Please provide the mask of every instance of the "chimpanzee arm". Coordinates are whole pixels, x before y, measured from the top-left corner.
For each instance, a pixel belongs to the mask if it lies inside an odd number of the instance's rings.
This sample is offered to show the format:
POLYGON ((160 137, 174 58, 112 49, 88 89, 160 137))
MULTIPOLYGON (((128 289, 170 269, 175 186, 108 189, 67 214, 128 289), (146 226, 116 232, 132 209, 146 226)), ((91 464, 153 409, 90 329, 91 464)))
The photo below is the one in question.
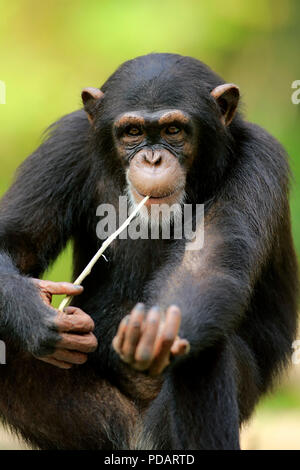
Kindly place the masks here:
POLYGON ((80 220, 80 208, 88 201, 84 192, 84 181, 88 180, 87 175, 89 168, 85 152, 87 130, 89 125, 84 113, 80 111, 64 117, 56 126, 52 126, 49 137, 20 167, 16 180, 0 202, 0 339, 11 340, 16 344, 34 353, 40 353, 57 339, 56 331, 51 331, 50 319, 53 315, 53 311, 43 303, 38 292, 30 277, 38 277, 56 257, 64 246, 74 230, 74 220, 80 220))

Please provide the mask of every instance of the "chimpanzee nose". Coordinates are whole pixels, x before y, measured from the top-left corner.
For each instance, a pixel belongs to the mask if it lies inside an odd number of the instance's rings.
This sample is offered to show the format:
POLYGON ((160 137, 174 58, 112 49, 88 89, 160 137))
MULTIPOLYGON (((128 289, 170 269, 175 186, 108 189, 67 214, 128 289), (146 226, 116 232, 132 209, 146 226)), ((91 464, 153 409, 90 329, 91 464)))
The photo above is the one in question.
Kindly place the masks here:
POLYGON ((146 164, 150 164, 152 166, 158 166, 160 165, 162 161, 162 157, 161 153, 162 152, 149 150, 150 151, 145 151, 142 157, 143 157, 143 159, 146 164))

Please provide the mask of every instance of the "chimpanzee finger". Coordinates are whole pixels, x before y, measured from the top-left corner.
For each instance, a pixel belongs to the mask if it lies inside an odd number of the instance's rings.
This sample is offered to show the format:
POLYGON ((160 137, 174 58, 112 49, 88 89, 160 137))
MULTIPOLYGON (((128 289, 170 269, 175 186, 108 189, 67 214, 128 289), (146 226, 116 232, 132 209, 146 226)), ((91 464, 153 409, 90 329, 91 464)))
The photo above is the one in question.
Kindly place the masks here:
POLYGON ((186 354, 188 354, 190 350, 190 345, 188 340, 177 337, 174 342, 172 346, 170 351, 172 355, 176 356, 180 356, 186 354))
POLYGON ((83 287, 78 285, 75 285, 71 283, 67 282, 55 282, 47 280, 43 280, 32 278, 32 280, 36 286, 40 289, 49 293, 53 295, 65 295, 74 296, 82 293, 83 291, 83 287))
POLYGON ((149 370, 149 375, 157 375, 161 373, 169 363, 170 357, 170 351, 173 344, 177 336, 179 329, 181 321, 181 311, 177 306, 173 305, 167 309, 165 322, 161 331, 157 342, 155 346, 155 357, 153 361, 149 370))
POLYGON ((45 362, 62 369, 70 369, 72 366, 72 364, 61 361, 55 360, 57 359, 50 357, 47 356, 43 357, 38 357, 36 358, 44 362, 45 362))
POLYGON ((160 311, 158 307, 152 307, 149 312, 146 319, 143 332, 140 340, 137 347, 134 359, 135 359, 134 367, 139 370, 144 370, 148 368, 150 364, 154 354, 154 347, 158 331, 160 320, 160 311))
POLYGON ((44 303, 45 303, 51 307, 52 297, 53 294, 63 294, 73 296, 81 294, 83 290, 83 286, 74 285, 70 283, 64 282, 54 282, 46 280, 42 280, 33 278, 30 279, 37 288, 38 288, 40 296, 44 303))
POLYGON ((113 338, 112 345, 116 352, 120 355, 121 355, 123 342, 125 337, 125 333, 130 317, 129 315, 126 315, 121 321, 119 325, 117 333, 115 337, 113 338))
POLYGON ((181 310, 176 305, 173 305, 169 306, 166 312, 166 316, 164 326, 162 332, 162 334, 165 338, 175 340, 177 336, 180 327, 181 321, 181 310))
POLYGON ((126 328, 125 333, 124 339, 122 347, 122 358, 125 362, 129 363, 133 361, 136 348, 141 335, 141 327, 143 323, 145 315, 145 308, 143 304, 140 303, 135 306, 130 315, 129 321, 126 328))
POLYGON ((76 332, 87 333, 94 330, 94 322, 91 317, 80 309, 75 307, 67 307, 64 312, 60 313, 55 317, 54 321, 57 327, 59 332, 76 332))
POLYGON ((87 354, 85 354, 81 352, 68 350, 66 349, 56 349, 54 353, 47 357, 52 358, 66 363, 75 364, 83 364, 87 361, 88 357, 87 354))
POLYGON ((95 351, 97 347, 98 342, 94 334, 92 332, 80 335, 78 334, 65 333, 61 334, 61 338, 57 344, 57 348, 62 349, 74 350, 85 353, 89 353, 95 351))

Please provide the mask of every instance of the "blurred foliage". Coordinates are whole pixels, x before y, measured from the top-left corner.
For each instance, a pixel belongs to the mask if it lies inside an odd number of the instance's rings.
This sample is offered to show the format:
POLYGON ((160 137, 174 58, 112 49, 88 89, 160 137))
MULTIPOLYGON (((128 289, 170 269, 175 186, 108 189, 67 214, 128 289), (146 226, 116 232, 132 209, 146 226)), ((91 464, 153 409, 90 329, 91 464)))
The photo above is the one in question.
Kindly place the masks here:
MULTIPOLYGON (((292 186, 291 201, 293 229, 298 254, 300 254, 300 142, 299 134, 300 106, 291 103, 291 83, 300 77, 299 30, 300 2, 296 0, 212 0, 208 2, 199 0, 88 0, 53 0, 49 3, 36 0, 0 0, 0 80, 5 81, 7 89, 7 103, 0 106, 0 131, 1 153, 0 193, 4 192, 10 184, 14 171, 19 164, 40 143, 40 136, 45 127, 61 116, 81 106, 80 91, 84 86, 100 86, 122 61, 150 52, 173 52, 193 56, 205 62, 226 79, 239 85, 242 92, 243 107, 248 119, 263 126, 281 141, 290 155, 294 179, 292 186)), ((67 280, 71 278, 70 245, 46 276, 54 280, 67 280)), ((285 392, 281 392, 273 400, 282 405, 300 403, 285 392)))
POLYGON ((280 388, 276 393, 269 396, 263 400, 258 409, 262 408, 265 410, 271 409, 269 410, 282 409, 296 409, 300 410, 300 399, 299 388, 292 386, 286 386, 280 388))

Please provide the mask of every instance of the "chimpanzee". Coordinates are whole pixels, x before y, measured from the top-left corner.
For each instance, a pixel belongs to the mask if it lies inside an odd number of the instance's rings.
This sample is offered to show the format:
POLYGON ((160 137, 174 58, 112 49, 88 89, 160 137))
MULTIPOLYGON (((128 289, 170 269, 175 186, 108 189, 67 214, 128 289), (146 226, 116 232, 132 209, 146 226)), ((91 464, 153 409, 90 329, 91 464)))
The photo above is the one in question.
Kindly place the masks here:
POLYGON ((197 59, 173 54, 154 53, 125 62, 100 89, 86 88, 82 93, 84 109, 69 114, 51 126, 44 142, 20 167, 15 181, 2 199, 0 213, 0 336, 7 346, 7 364, 0 367, 0 411, 3 421, 35 447, 45 449, 239 449, 239 427, 250 415, 260 396, 270 389, 278 373, 287 363, 296 329, 297 265, 291 235, 288 197, 289 169, 285 153, 280 144, 263 129, 248 122, 236 111, 239 99, 239 87, 227 83, 197 59), (147 215, 155 204, 204 206, 204 243, 201 249, 193 249, 194 238, 142 238, 119 237, 107 250, 107 261, 101 258, 81 287, 70 283, 45 281, 38 279, 69 241, 73 240, 74 280, 102 244, 96 233, 98 205, 110 203, 118 210, 119 196, 129 195, 128 207, 136 205, 146 195, 150 196, 145 206, 147 215), (62 314, 51 306, 51 294, 78 295, 62 314))

